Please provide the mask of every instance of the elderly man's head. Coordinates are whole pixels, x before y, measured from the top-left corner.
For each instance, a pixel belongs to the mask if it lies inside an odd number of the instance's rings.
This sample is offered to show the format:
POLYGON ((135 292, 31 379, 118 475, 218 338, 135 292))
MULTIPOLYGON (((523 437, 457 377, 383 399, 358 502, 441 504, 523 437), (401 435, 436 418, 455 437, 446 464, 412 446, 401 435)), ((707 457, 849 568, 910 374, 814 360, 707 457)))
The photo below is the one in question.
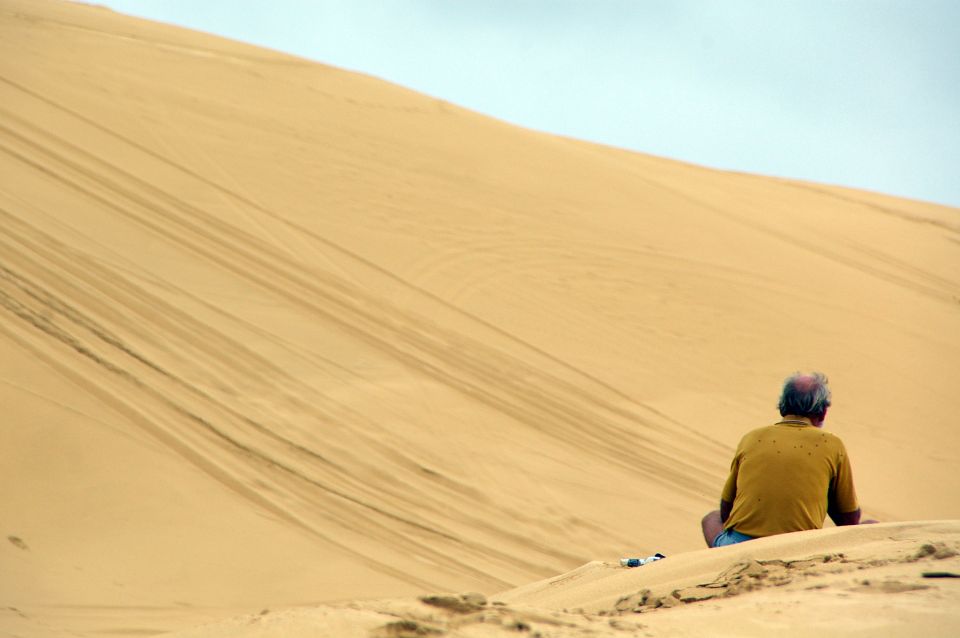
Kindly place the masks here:
POLYGON ((795 373, 785 380, 778 405, 781 416, 793 415, 810 418, 815 424, 822 422, 831 403, 831 395, 826 376, 818 372, 808 374, 795 373))

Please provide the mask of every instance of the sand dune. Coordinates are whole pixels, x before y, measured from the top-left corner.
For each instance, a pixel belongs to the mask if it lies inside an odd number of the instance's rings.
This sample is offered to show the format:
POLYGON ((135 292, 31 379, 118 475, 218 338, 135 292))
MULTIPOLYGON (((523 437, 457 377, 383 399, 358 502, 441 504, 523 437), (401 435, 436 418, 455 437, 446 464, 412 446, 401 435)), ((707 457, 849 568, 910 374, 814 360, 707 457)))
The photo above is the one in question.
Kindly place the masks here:
POLYGON ((565 574, 486 598, 478 593, 426 595, 415 600, 403 599, 353 602, 349 604, 274 611, 270 609, 176 633, 179 638, 258 637, 293 635, 370 636, 572 636, 766 636, 786 629, 791 636, 857 636, 876 631, 885 636, 953 636, 960 625, 960 558, 957 521, 888 524, 796 533, 722 549, 691 552, 632 570, 598 560, 565 574))
MULTIPOLYGON (((954 209, 835 187, 718 171, 521 129, 382 81, 261 49, 71 3, 0 0, 0 402, 4 405, 0 529, 0 629, 8 635, 139 635, 184 629, 261 609, 385 599, 473 591, 492 596, 590 564, 658 551, 700 562, 699 515, 715 504, 733 447, 743 430, 771 422, 780 379, 795 369, 823 369, 834 384, 834 404, 827 427, 844 437, 866 513, 887 521, 960 519, 955 387, 960 379, 960 213, 954 209)), ((381 627, 380 611, 355 603, 356 622, 333 614, 351 632, 381 627)), ((944 522, 941 542, 956 542, 956 528, 944 522)), ((847 531, 851 548, 874 532, 847 531)), ((313 622, 310 612, 290 612, 288 622, 313 622)))

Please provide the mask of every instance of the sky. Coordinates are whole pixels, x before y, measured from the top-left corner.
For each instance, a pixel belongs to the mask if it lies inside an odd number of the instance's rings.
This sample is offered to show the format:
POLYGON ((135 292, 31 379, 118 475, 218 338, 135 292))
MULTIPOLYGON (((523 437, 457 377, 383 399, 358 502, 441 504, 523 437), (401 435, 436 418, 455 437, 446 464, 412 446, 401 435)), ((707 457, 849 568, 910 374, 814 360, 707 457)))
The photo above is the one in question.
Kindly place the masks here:
POLYGON ((372 75, 525 127, 718 168, 842 185, 960 207, 960 0, 154 0, 94 0, 120 12, 209 32, 372 75))

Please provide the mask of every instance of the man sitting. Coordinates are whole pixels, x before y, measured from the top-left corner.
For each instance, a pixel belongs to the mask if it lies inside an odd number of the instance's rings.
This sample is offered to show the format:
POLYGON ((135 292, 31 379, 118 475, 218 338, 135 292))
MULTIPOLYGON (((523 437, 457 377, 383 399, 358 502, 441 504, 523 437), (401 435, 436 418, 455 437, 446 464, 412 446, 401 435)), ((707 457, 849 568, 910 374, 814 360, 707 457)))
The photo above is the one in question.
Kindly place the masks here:
POLYGON ((779 402, 781 420, 775 424, 751 431, 741 439, 732 462, 729 476, 722 490, 720 509, 712 511, 701 520, 704 539, 709 547, 718 547, 776 534, 821 528, 827 514, 838 525, 855 525, 860 523, 861 511, 858 505, 849 458, 843 443, 836 435, 821 430, 832 396, 822 373, 804 374, 797 373, 786 379, 779 402))

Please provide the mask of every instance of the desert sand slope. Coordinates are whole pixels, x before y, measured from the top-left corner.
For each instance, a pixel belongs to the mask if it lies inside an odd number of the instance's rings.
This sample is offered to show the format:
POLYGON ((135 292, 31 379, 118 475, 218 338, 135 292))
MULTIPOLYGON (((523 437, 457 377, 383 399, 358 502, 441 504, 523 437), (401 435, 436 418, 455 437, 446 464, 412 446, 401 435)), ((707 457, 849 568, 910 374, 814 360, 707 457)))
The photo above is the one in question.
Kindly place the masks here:
POLYGON ((888 521, 960 518, 960 447, 954 421, 960 354, 960 211, 834 187, 726 173, 523 130, 378 80, 244 45, 65 2, 0 0, 0 434, 0 631, 12 635, 146 635, 266 607, 471 590, 489 594, 565 572, 587 561, 698 549, 698 518, 715 504, 733 446, 744 430, 771 422, 778 383, 794 369, 825 369, 836 391, 828 426, 843 437, 852 456, 861 499, 868 513, 888 521))
POLYGON ((522 635, 578 638, 644 636, 683 637, 761 637, 776 632, 791 636, 956 636, 960 623, 960 520, 917 523, 898 523, 806 532, 775 537, 717 550, 703 550, 677 555, 635 570, 597 561, 560 576, 494 595, 489 600, 476 594, 440 594, 405 600, 374 600, 278 611, 266 610, 177 633, 178 638, 259 638, 311 636, 374 637, 398 636, 499 637, 522 635))

